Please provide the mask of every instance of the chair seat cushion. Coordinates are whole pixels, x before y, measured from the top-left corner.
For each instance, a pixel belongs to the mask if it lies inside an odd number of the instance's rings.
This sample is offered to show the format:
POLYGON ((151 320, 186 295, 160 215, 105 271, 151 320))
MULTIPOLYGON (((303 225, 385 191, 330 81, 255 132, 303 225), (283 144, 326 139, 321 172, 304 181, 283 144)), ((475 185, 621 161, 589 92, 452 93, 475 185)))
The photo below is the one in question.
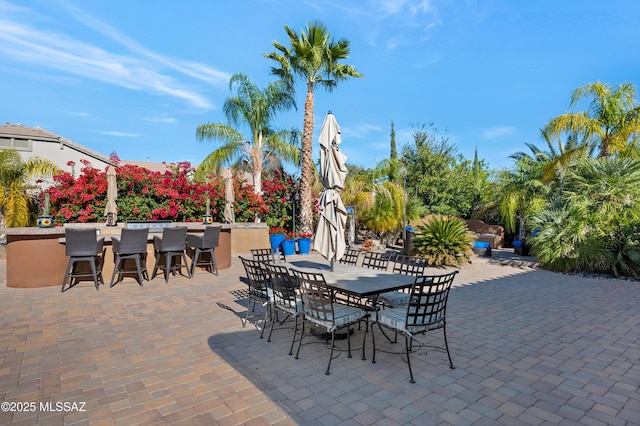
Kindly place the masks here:
POLYGON ((399 306, 404 306, 408 305, 409 301, 409 294, 404 292, 398 291, 393 291, 380 294, 379 299, 383 304, 394 307, 399 306))
POLYGON ((302 300, 297 298, 295 302, 291 301, 286 303, 279 302, 281 303, 276 302, 271 298, 272 302, 277 309, 280 309, 293 315, 297 315, 301 314, 303 309, 302 300))
POLYGON ((326 328, 328 332, 332 332, 342 327, 355 322, 366 316, 366 312, 362 309, 337 303, 333 303, 333 308, 335 318, 333 322, 331 318, 323 319, 313 316, 312 311, 305 309, 305 318, 310 320, 316 324, 326 328))
POLYGON ((378 323, 408 334, 410 335, 416 333, 422 332, 434 328, 441 322, 439 318, 434 315, 424 317, 422 323, 418 325, 413 325, 407 326, 406 322, 407 316, 407 307, 399 307, 397 308, 387 309, 379 311, 376 320, 378 323))

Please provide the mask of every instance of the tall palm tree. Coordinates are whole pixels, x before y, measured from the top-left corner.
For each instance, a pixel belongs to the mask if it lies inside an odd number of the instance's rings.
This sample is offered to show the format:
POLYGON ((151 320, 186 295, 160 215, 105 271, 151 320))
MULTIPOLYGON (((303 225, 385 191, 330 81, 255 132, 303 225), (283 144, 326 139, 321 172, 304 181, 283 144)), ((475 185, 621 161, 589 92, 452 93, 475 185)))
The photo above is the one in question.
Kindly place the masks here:
POLYGON ((30 225, 30 214, 33 202, 27 190, 35 188, 28 183, 34 178, 49 178, 59 171, 57 166, 51 161, 37 157, 33 157, 25 161, 22 160, 20 155, 17 151, 10 149, 0 150, 0 201, 1 225, 5 227, 22 227, 30 225))
POLYGON ((226 99, 223 109, 229 124, 209 123, 198 126, 196 130, 196 136, 199 141, 212 139, 221 141, 223 145, 209 154, 198 168, 197 175, 201 177, 217 171, 223 164, 231 164, 235 161, 247 161, 252 169, 254 180, 254 193, 261 194, 261 180, 264 166, 275 159, 298 164, 301 152, 296 144, 297 131, 275 131, 272 127, 272 121, 276 113, 296 106, 292 91, 288 85, 281 81, 272 82, 264 90, 260 90, 245 74, 237 73, 230 78, 230 90, 237 84, 237 95, 226 99), (236 127, 245 126, 249 128, 250 137, 243 135, 236 127))
POLYGON ((313 203, 311 187, 313 162, 312 157, 314 102, 314 88, 318 85, 330 92, 336 87, 337 83, 352 77, 363 77, 353 66, 347 65, 339 62, 349 57, 350 42, 345 39, 334 41, 324 25, 318 22, 309 23, 299 34, 288 26, 284 27, 289 38, 290 48, 276 41, 272 42, 276 51, 264 55, 268 58, 273 60, 278 64, 270 71, 292 87, 298 79, 305 84, 307 90, 304 111, 302 146, 301 182, 300 188, 301 204, 301 231, 311 233, 313 221, 313 203))
POLYGON ((606 157, 624 150, 627 145, 637 139, 640 132, 640 106, 637 105, 635 87, 627 82, 612 89, 609 85, 598 82, 579 87, 573 93, 570 106, 574 106, 586 98, 592 98, 588 109, 580 112, 570 112, 551 119, 546 125, 544 130, 551 138, 566 133, 582 136, 587 143, 594 143, 600 148, 599 157, 606 157))

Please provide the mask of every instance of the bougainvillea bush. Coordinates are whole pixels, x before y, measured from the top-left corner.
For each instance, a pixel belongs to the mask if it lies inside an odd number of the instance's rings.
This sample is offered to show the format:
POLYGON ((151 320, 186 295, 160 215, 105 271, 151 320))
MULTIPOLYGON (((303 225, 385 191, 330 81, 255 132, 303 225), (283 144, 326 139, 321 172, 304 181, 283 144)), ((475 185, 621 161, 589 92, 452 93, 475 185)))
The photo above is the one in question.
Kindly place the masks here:
POLYGON ((278 227, 292 229, 293 205, 294 202, 298 202, 293 195, 298 192, 298 186, 292 176, 282 171, 276 171, 272 178, 267 178, 262 180, 263 198, 269 209, 269 211, 265 218, 266 223, 271 227, 278 227))
MULTIPOLYGON (((206 212, 206 200, 210 198, 210 211, 215 221, 222 222, 225 204, 224 193, 225 181, 217 176, 213 176, 206 182, 193 182, 188 177, 191 168, 189 163, 180 163, 164 173, 156 172, 133 165, 125 165, 116 168, 118 193, 117 204, 119 221, 169 219, 175 221, 199 221, 206 212)), ((50 194, 51 212, 57 224, 72 222, 100 222, 105 220, 104 212, 107 198, 107 185, 106 172, 94 168, 85 161, 79 177, 75 178, 70 173, 63 173, 55 177, 55 185, 45 191, 50 194)), ((265 207, 261 199, 252 196, 253 187, 234 180, 236 193, 236 206, 241 205, 252 211, 263 212, 265 207)), ((236 212, 236 220, 241 222, 245 215, 236 212)))
MULTIPOLYGON (((124 165, 116 168, 118 195, 116 202, 118 210, 118 221, 167 219, 180 222, 201 221, 206 211, 206 200, 210 199, 210 212, 216 222, 224 222, 225 192, 225 180, 213 174, 207 181, 194 182, 190 179, 191 165, 187 163, 179 163, 163 173, 132 165, 124 165)), ((107 183, 106 172, 94 168, 87 162, 83 162, 81 173, 76 179, 71 173, 63 173, 55 177, 55 185, 45 191, 50 194, 51 212, 56 224, 75 222, 105 222, 104 212, 107 199, 107 183)), ((235 203, 234 208, 236 222, 251 222, 258 219, 270 225, 290 226, 292 214, 291 196, 296 190, 297 184, 293 178, 285 173, 276 173, 273 178, 263 180, 263 196, 255 194, 252 185, 238 178, 234 178, 235 203)))

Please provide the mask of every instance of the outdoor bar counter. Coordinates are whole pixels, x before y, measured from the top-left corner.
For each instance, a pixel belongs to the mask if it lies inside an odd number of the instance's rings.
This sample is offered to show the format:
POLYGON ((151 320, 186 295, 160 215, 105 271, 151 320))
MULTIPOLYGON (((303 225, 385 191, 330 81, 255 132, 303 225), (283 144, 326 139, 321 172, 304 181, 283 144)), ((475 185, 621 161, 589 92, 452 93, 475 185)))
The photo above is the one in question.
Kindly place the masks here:
MULTIPOLYGON (((111 250, 110 236, 119 234, 126 225, 122 223, 109 227, 99 222, 89 224, 67 224, 63 227, 43 228, 32 227, 24 228, 0 228, 0 234, 5 234, 7 239, 6 252, 6 262, 7 286, 17 288, 33 288, 53 286, 61 286, 69 259, 65 254, 65 244, 59 240, 65 236, 65 227, 93 227, 99 229, 100 237, 105 236, 105 251, 103 273, 105 283, 109 283, 113 269, 114 257, 111 250)), ((218 246, 215 250, 218 269, 230 268, 233 254, 249 253, 251 248, 269 247, 268 225, 261 223, 243 223, 227 224, 213 223, 222 227, 218 246)), ((149 229, 150 241, 148 245, 147 266, 150 276, 155 262, 152 235, 162 235, 162 229, 149 229)), ((171 226, 186 226, 190 233, 204 232, 206 225, 198 222, 174 222, 171 226)))

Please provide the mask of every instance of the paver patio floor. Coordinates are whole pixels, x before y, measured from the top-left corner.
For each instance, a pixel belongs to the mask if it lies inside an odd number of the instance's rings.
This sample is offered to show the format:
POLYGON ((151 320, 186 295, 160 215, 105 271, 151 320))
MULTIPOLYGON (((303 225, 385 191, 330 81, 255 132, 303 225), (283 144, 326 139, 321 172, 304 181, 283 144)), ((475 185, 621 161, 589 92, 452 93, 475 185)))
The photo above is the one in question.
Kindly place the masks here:
MULTIPOLYGON (((346 341, 338 342, 339 353, 328 376, 324 374, 329 352, 321 339, 310 338, 296 361, 288 352, 292 329, 279 324, 270 343, 259 337, 263 308, 258 306, 245 329, 241 320, 247 309, 241 262, 235 257, 232 266, 216 276, 199 271, 193 279, 173 278, 167 284, 160 276, 141 287, 132 279, 96 291, 92 283, 83 283, 61 294, 59 286, 39 289, 6 288, 6 263, 0 260, 0 394, 11 410, 21 404, 26 411, 0 411, 0 424, 61 424, 121 425, 180 424, 209 425, 318 424, 385 425, 394 424, 623 425, 640 424, 640 282, 563 275, 529 267, 505 266, 482 261, 461 268, 449 297, 448 336, 455 369, 449 369, 445 353, 430 346, 443 346, 441 329, 420 336, 418 350, 411 354, 416 383, 410 384, 407 366, 396 352, 403 345, 387 343, 377 332, 377 364, 371 364, 371 339, 367 337, 367 361, 362 361, 358 350, 350 360, 344 351, 346 341)), ((353 335, 353 346, 360 349, 362 329, 353 335)))

